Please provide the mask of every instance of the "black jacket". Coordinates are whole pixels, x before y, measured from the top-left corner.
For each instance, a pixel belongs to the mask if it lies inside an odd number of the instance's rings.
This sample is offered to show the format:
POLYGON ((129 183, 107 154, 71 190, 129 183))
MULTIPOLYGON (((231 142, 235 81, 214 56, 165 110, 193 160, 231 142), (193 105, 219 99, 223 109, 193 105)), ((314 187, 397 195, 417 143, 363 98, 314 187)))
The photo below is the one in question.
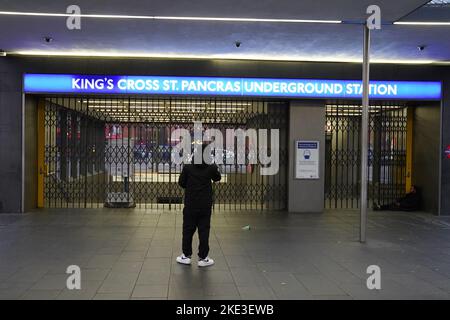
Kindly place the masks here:
POLYGON ((180 174, 178 183, 185 191, 184 204, 187 209, 203 209, 211 208, 213 200, 212 181, 216 182, 221 180, 221 175, 216 165, 198 164, 188 164, 183 167, 182 173, 180 174))

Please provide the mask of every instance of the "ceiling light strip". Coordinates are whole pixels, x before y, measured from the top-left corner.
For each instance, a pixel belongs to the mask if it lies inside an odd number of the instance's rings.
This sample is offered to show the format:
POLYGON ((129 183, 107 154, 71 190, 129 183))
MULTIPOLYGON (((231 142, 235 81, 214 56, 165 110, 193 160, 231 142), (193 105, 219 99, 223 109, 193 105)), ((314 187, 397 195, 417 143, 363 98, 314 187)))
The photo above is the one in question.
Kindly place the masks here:
POLYGON ((408 22, 403 22, 397 21, 399 22, 394 22, 394 25, 401 25, 420 26, 450 26, 450 22, 433 22, 431 21, 427 22, 423 22, 415 21, 417 22, 412 21, 408 22))
MULTIPOLYGON (((313 58, 309 57, 293 56, 250 55, 217 55, 213 54, 209 55, 170 54, 147 53, 113 52, 85 51, 53 51, 31 50, 25 50, 21 51, 14 51, 6 53, 12 55, 37 56, 73 57, 85 57, 132 58, 142 58, 165 59, 191 59, 214 60, 232 60, 255 61, 275 61, 298 62, 325 62, 348 63, 362 63, 362 59, 341 58, 331 57, 313 58)), ((430 60, 415 60, 385 59, 373 59, 370 63, 381 64, 427 64, 438 63, 438 61, 430 60)))
POLYGON ((342 20, 326 20, 304 19, 267 19, 263 18, 221 17, 196 17, 174 16, 156 16, 134 15, 121 15, 99 14, 73 14, 61 13, 27 12, 4 11, 0 11, 0 15, 30 16, 57 17, 73 17, 90 18, 113 19, 135 19, 158 20, 170 20, 193 21, 211 21, 234 22, 259 22, 282 23, 312 23, 335 24, 341 24, 342 20))

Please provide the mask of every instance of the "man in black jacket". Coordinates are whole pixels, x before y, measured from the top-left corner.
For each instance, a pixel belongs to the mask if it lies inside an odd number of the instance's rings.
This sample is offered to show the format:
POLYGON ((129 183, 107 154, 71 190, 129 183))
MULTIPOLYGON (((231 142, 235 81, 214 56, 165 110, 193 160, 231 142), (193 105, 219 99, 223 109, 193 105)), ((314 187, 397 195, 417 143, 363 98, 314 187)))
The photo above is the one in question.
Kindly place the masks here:
MULTIPOLYGON (((184 166, 178 182, 181 187, 185 189, 183 219, 183 233, 182 246, 183 254, 176 259, 178 263, 185 264, 191 264, 192 248, 192 238, 197 228, 199 237, 198 266, 203 267, 214 265, 214 260, 208 257, 209 249, 209 238, 212 202, 213 202, 212 181, 217 182, 221 180, 221 175, 216 165, 212 164, 208 165, 201 156, 202 161, 198 164, 188 164, 184 166)), ((201 152, 203 154, 206 144, 194 152, 201 152)))

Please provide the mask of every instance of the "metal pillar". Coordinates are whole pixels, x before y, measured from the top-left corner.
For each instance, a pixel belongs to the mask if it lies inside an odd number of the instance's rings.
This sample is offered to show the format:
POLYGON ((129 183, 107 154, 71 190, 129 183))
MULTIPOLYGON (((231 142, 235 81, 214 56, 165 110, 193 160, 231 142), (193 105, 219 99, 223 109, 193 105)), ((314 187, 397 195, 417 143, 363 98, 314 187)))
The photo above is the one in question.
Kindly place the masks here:
POLYGON ((361 183, 360 187, 361 189, 360 194, 361 198, 360 205, 360 242, 364 243, 366 239, 367 211, 367 205, 368 169, 368 142, 369 120, 369 90, 370 68, 370 30, 367 25, 364 25, 364 36, 363 59, 363 94, 362 113, 361 136, 361 183))

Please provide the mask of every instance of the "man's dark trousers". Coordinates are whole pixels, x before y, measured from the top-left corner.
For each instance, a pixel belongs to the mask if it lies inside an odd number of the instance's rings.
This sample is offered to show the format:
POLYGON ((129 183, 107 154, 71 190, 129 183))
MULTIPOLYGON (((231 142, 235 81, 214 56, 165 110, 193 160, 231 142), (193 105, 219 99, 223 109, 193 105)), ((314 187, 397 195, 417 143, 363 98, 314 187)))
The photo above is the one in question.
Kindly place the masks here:
POLYGON ((199 248, 198 255, 200 259, 204 259, 208 256, 209 250, 209 238, 210 228, 211 212, 211 208, 198 209, 188 208, 185 207, 183 211, 183 233, 182 248, 184 255, 190 257, 192 254, 192 241, 194 233, 198 228, 199 244, 199 248))

